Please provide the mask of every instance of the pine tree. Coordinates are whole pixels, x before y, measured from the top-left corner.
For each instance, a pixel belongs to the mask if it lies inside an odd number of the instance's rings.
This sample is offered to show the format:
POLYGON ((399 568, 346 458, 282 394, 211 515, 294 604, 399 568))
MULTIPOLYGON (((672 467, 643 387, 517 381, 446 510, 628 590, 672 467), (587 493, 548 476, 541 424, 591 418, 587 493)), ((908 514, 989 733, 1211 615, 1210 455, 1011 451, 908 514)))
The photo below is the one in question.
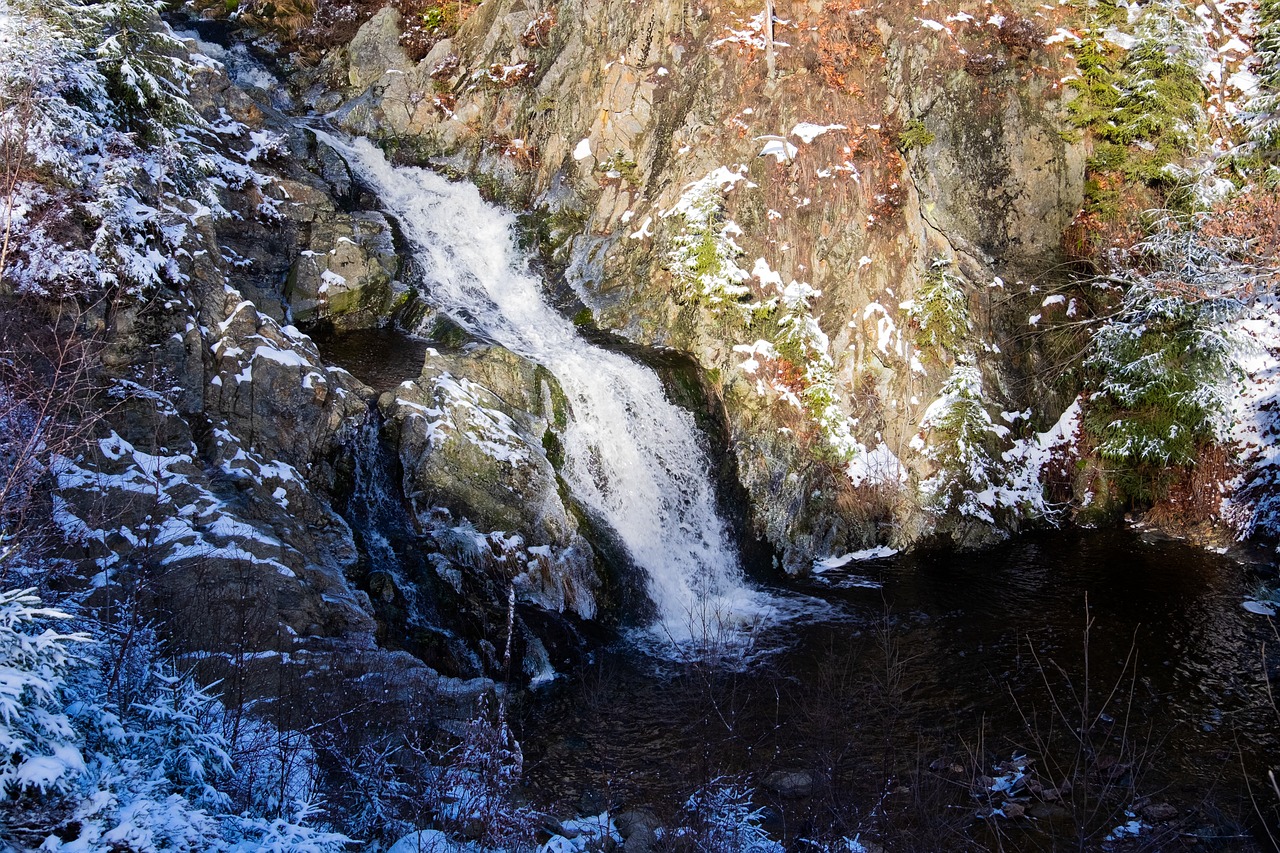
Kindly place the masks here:
MULTIPOLYGON (((1202 444, 1222 438, 1226 428, 1233 381, 1239 372, 1228 324, 1241 310, 1240 296, 1252 286, 1252 269, 1200 232, 1204 215, 1169 216, 1152 224, 1153 234, 1131 250, 1139 261, 1127 274, 1129 281, 1118 310, 1096 331, 1085 366, 1095 375, 1097 391, 1087 400, 1085 428, 1095 436, 1102 456, 1141 474, 1143 469, 1193 465, 1202 444)), ((1134 486, 1150 479, 1139 475, 1134 486)))
POLYGON ((1252 152, 1267 169, 1268 183, 1273 186, 1280 185, 1280 0, 1259 0, 1258 7, 1259 23, 1254 45, 1253 67, 1258 71, 1258 92, 1250 101, 1247 108, 1252 152))
POLYGON ((151 0, 103 0, 84 9, 104 36, 92 48, 106 81, 117 121, 126 130, 136 134, 145 143, 153 144, 170 141, 172 128, 182 123, 201 124, 200 118, 187 100, 188 82, 196 67, 184 45, 159 18, 160 4, 151 0))
POLYGON ((934 258, 909 309, 909 314, 918 326, 917 342, 921 349, 942 360, 946 354, 955 352, 971 330, 967 296, 962 288, 963 280, 951 271, 951 264, 943 258, 934 258))
POLYGON ((1003 481, 997 442, 1008 434, 1008 430, 993 421, 985 403, 981 371, 968 357, 959 359, 941 390, 939 397, 928 408, 920 424, 922 434, 928 433, 927 444, 919 438, 912 444, 937 466, 935 473, 920 486, 936 514, 954 514, 994 525, 995 519, 992 510, 995 505, 994 491, 1003 481))

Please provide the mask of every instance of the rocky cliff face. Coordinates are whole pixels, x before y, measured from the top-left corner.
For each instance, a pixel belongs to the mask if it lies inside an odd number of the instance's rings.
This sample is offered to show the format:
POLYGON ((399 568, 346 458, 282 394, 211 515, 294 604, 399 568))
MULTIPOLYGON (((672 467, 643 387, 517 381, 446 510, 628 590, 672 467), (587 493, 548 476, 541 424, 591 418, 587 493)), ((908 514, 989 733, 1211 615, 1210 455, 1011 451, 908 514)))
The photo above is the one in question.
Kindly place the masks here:
POLYGON ((387 725, 413 714, 470 713, 471 700, 503 666, 509 588, 518 590, 513 676, 545 673, 552 653, 573 653, 572 629, 559 615, 591 619, 599 587, 594 554, 563 502, 543 444, 558 393, 551 378, 498 349, 431 356, 420 377, 383 396, 325 358, 294 322, 313 330, 367 328, 423 314, 412 288, 403 283, 392 225, 378 212, 366 209, 341 160, 272 108, 260 89, 252 99, 219 69, 205 70, 191 100, 211 124, 222 123, 217 151, 250 166, 252 178, 218 190, 223 216, 195 214, 183 236, 174 279, 145 300, 123 298, 85 317, 78 334, 92 334, 94 382, 106 389, 87 450, 57 463, 54 516, 77 564, 88 568, 95 607, 121 606, 130 619, 157 618, 175 653, 243 702, 261 699, 309 719, 368 702, 387 708, 387 725), (509 452, 505 463, 475 450, 475 442, 499 441, 509 452), (419 414, 429 408, 449 424, 448 432, 419 414), (402 468, 378 456, 388 441, 402 468), (389 480, 372 499, 367 480, 389 480), (353 503, 385 503, 357 513, 353 503))
MULTIPOLYGON (((1072 395, 1035 379, 1040 354, 1015 334, 1040 302, 1024 282, 1051 282, 1061 234, 1081 205, 1084 157, 1065 124, 1062 57, 1044 42, 1053 22, 1037 9, 930 20, 903 4, 780 3, 769 53, 762 10, 739 4, 568 2, 544 6, 517 1, 486 3, 416 64, 401 47, 399 12, 387 7, 365 24, 345 52, 344 102, 335 118, 346 129, 385 140, 401 156, 471 176, 497 196, 541 211, 543 249, 599 324, 643 343, 669 345, 694 354, 719 389, 758 528, 783 553, 789 570, 802 570, 812 558, 877 542, 907 546, 939 531, 966 545, 997 538, 1030 512, 1009 483, 993 483, 992 512, 977 522, 939 504, 932 483, 950 462, 934 452, 927 414, 958 365, 974 365, 985 407, 1022 414, 1022 435, 1051 426, 1072 395), (962 317, 932 319, 920 304, 931 279, 943 275, 962 317), (946 322, 958 323, 955 335, 931 335, 946 322)), ((998 454, 1010 441, 995 435, 989 453, 998 454)))
MULTIPOLYGON (((1072 286, 1058 276, 1061 237, 1083 202, 1084 147, 1065 122, 1067 62, 1051 33, 1060 12, 1038 8, 938 10, 895 3, 782 3, 772 25, 751 5, 489 0, 415 62, 404 43, 418 25, 388 6, 289 78, 296 92, 343 129, 376 138, 397 158, 475 180, 490 196, 528 211, 526 229, 574 320, 646 345, 674 348, 696 361, 728 443, 737 511, 795 573, 815 560, 881 543, 904 548, 937 538, 965 548, 990 543, 1044 516, 1047 486, 1059 501, 1105 494, 1103 472, 1071 463, 1080 435, 1076 388, 1055 361, 1078 337, 1027 334, 1042 315, 1076 316, 1072 286)), ((365 654, 434 683, 438 672, 467 679, 498 671, 509 590, 519 602, 517 656, 529 677, 544 671, 574 620, 602 616, 617 594, 598 554, 608 548, 567 493, 561 437, 571 413, 553 376, 517 354, 474 339, 432 312, 401 234, 336 152, 275 109, 297 107, 251 75, 205 71, 192 101, 210 122, 235 121, 221 142, 259 176, 220 191, 228 217, 195 219, 180 262, 188 284, 102 316, 110 375, 140 391, 108 418, 96 451, 61 474, 62 527, 102 569, 151 561, 165 580, 144 587, 152 601, 202 601, 171 614, 189 648, 215 662, 248 655, 365 654), (328 363, 306 333, 341 332, 397 324, 434 338, 424 365, 384 395, 328 363), (263 636, 236 635, 226 627, 251 613, 263 636), (371 465, 388 487, 376 496, 362 492, 371 465), (218 590, 208 603, 181 590, 218 590)))

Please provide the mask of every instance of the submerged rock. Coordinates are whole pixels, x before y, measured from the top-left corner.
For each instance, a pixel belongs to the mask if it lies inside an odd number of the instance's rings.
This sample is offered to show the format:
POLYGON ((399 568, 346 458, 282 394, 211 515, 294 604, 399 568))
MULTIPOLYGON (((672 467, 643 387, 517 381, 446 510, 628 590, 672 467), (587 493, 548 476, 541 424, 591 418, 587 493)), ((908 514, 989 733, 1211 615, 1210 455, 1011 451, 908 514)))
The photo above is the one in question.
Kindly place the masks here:
POLYGON ((809 771, 776 771, 768 775, 764 780, 765 787, 782 797, 791 798, 799 798, 811 796, 814 792, 818 781, 816 775, 809 771))

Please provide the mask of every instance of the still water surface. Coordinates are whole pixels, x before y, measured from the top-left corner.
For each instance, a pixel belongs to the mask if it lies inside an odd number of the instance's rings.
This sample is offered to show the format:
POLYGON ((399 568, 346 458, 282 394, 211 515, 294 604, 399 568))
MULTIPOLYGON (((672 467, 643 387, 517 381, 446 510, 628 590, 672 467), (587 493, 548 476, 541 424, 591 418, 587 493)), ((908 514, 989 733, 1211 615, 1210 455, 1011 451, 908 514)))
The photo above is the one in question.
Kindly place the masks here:
MULTIPOLYGON (((982 803, 970 794, 972 779, 1017 754, 1039 755, 1035 738, 1053 739, 1052 760, 1064 766, 1075 758, 1073 735, 1087 700, 1099 753, 1112 752, 1119 766, 1107 796, 1134 804, 1171 803, 1180 813, 1165 835, 1212 849, 1261 849, 1230 834, 1262 832, 1247 791, 1250 783, 1269 817, 1275 814, 1265 772, 1280 758, 1280 717, 1269 702, 1263 668, 1274 634, 1268 621, 1241 608, 1251 583, 1248 571, 1223 557, 1139 532, 1116 530, 1036 534, 979 555, 919 554, 860 564, 791 587, 826 604, 758 635, 751 663, 732 667, 653 660, 623 643, 601 653, 585 672, 551 685, 528 702, 522 722, 528 783, 534 795, 569 809, 647 802, 660 812, 674 810, 699 784, 729 774, 757 788, 756 804, 769 804, 774 826, 792 842, 836 824, 848 832, 886 824, 872 810, 946 814, 946 826, 922 829, 900 814, 901 832, 952 832, 936 849, 991 844, 990 830, 968 826, 982 803), (809 774, 812 784, 803 792, 769 790, 769 775, 793 771, 809 774)), ((1008 850, 1074 848, 1053 836, 1075 831, 1045 820, 1008 850)))

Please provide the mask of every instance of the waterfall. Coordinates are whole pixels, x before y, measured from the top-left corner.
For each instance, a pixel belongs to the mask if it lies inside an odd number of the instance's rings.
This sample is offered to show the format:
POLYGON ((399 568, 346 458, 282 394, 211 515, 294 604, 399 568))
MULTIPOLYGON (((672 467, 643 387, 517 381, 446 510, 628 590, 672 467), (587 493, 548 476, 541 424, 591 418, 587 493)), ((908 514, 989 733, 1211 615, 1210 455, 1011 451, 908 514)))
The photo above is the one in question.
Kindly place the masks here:
POLYGON ((562 474, 577 501, 612 529, 635 563, 647 573, 647 590, 659 613, 655 631, 676 641, 704 640, 770 612, 770 606, 744 583, 737 552, 716 509, 709 462, 691 415, 670 403, 656 374, 643 364, 586 342, 572 323, 546 302, 540 277, 532 273, 514 238, 515 216, 483 201, 473 184, 449 181, 426 169, 392 166, 374 145, 363 139, 348 143, 320 131, 316 135, 346 157, 354 173, 377 193, 386 212, 398 219, 425 277, 431 302, 461 326, 547 368, 557 378, 569 400, 572 415, 563 439, 566 460, 562 474))

